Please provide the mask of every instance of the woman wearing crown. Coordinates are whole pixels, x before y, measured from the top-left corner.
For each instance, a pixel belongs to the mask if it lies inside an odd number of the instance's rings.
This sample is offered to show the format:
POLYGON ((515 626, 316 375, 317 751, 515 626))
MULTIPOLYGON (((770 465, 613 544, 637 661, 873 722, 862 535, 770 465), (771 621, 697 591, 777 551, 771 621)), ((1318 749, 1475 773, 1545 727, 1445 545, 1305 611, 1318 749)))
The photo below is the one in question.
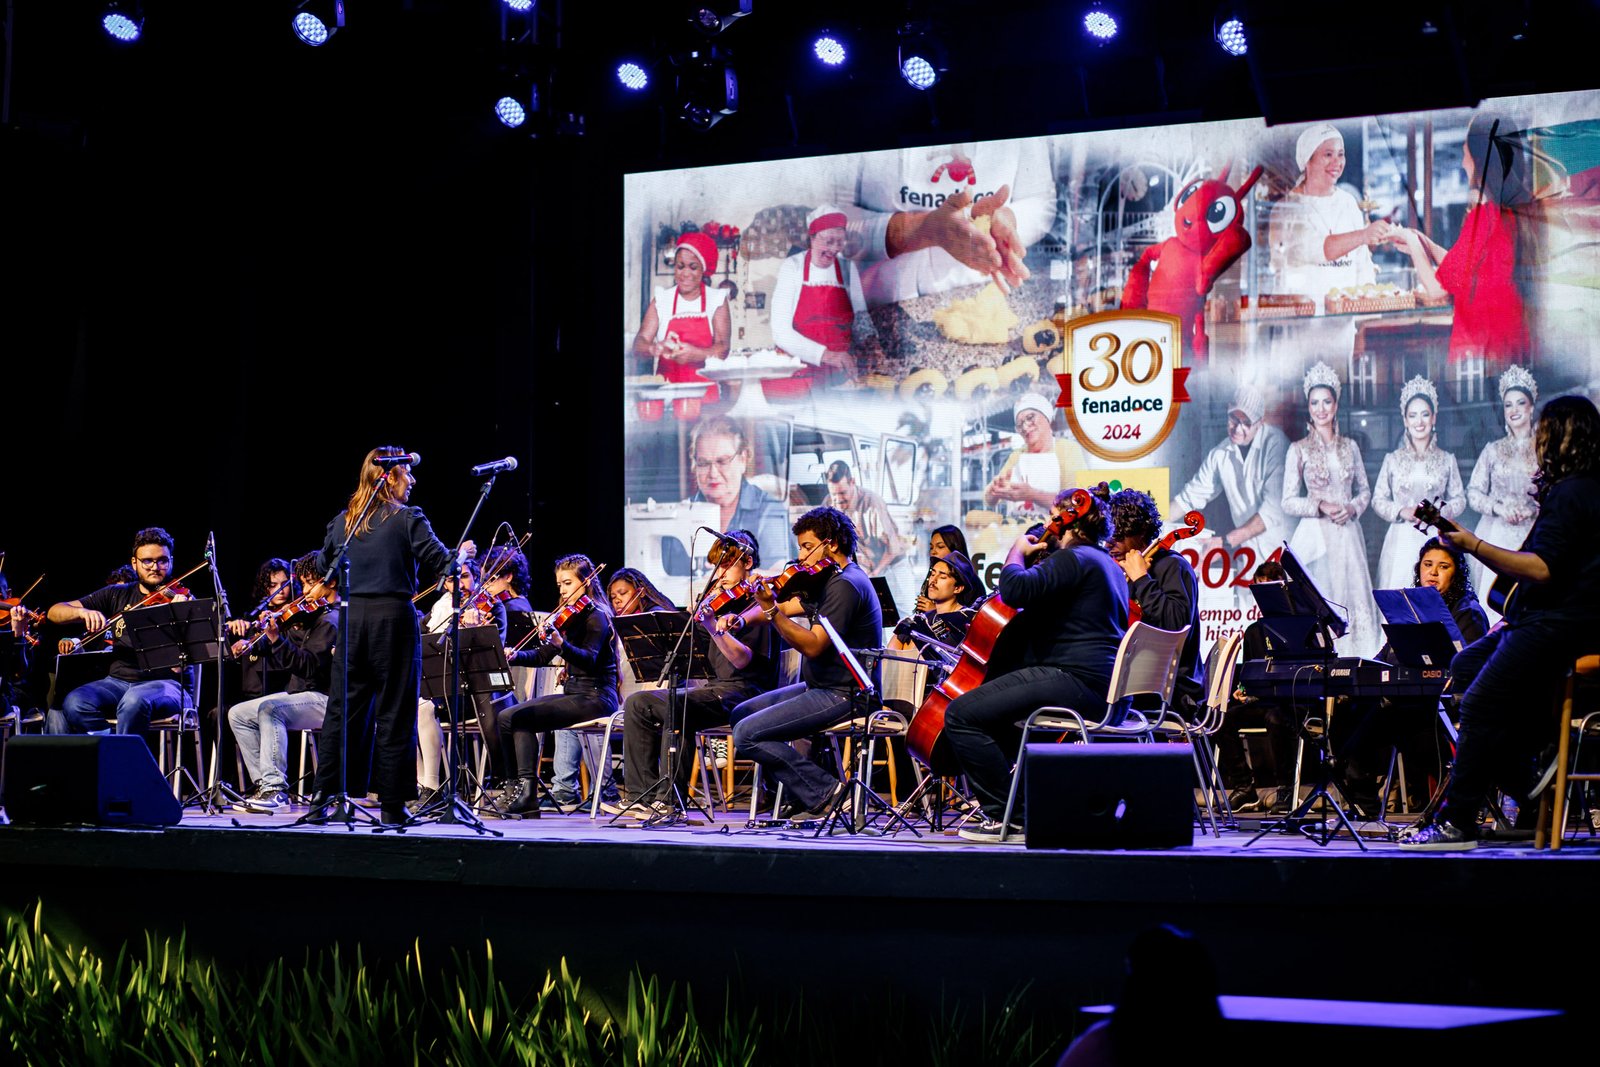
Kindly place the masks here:
POLYGON ((1425 499, 1436 505, 1442 518, 1455 519, 1466 507, 1466 497, 1456 456, 1437 447, 1437 391, 1434 384, 1419 375, 1406 382, 1401 391, 1400 408, 1405 425, 1400 447, 1385 456, 1373 489, 1372 510, 1389 525, 1381 551, 1375 586, 1388 590, 1412 584, 1413 566, 1428 535, 1414 526, 1417 503, 1425 499))
POLYGON ((1311 421, 1307 436, 1290 444, 1286 458, 1283 488, 1284 513, 1300 519, 1289 545, 1321 592, 1348 615, 1349 631, 1335 643, 1340 655, 1370 657, 1382 644, 1372 597, 1369 568, 1359 517, 1372 500, 1365 470, 1356 442, 1338 433, 1338 398, 1342 386, 1335 370, 1319 360, 1302 378, 1311 421))
MULTIPOLYGON (((1539 392, 1531 372, 1519 365, 1512 365, 1500 376, 1499 385, 1506 434, 1485 446, 1477 461, 1467 489, 1468 505, 1482 516, 1474 532, 1482 539, 1501 546, 1519 546, 1531 529, 1539 509, 1533 495, 1536 464, 1534 448, 1535 406, 1539 392)), ((1470 561, 1472 582, 1484 604, 1494 577, 1476 557, 1470 561)))

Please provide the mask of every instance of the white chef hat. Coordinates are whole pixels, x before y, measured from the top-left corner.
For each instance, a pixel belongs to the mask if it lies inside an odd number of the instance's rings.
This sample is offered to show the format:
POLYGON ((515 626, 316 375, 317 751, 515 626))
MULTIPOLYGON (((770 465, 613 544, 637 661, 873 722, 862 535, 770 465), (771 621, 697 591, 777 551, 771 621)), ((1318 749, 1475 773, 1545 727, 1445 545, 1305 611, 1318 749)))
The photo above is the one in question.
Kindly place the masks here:
POLYGON ((1014 406, 1014 419, 1019 419, 1021 414, 1028 409, 1040 412, 1048 421, 1053 417, 1054 407, 1043 395, 1036 392, 1028 392, 1019 397, 1014 406))
POLYGON ((1301 133, 1296 143, 1295 156, 1297 166, 1302 173, 1305 169, 1308 161, 1320 145, 1329 140, 1336 140, 1343 147, 1344 141, 1342 133, 1330 123, 1323 122, 1310 126, 1301 133))

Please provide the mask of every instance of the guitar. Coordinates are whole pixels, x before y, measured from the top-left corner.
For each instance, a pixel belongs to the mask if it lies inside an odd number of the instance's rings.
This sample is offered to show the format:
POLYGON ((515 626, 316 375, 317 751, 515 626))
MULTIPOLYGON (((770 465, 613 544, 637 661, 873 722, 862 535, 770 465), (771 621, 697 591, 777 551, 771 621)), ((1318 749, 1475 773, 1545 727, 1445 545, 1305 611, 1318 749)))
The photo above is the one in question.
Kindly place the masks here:
MULTIPOLYGON (((934 774, 941 777, 960 774, 961 770, 944 738, 946 710, 951 701, 984 683, 995 658, 996 647, 1009 626, 1023 611, 1005 603, 998 592, 982 602, 958 650, 959 658, 943 680, 926 697, 909 724, 906 739, 908 751, 934 774)), ((1076 489, 1064 510, 1052 520, 1039 540, 1062 537, 1069 524, 1086 514, 1094 501, 1086 490, 1076 489)))
MULTIPOLYGON (((1503 617, 1509 614, 1519 589, 1518 581, 1508 576, 1496 574, 1486 597, 1488 607, 1503 617)), ((1436 504, 1424 498, 1416 507, 1414 526, 1425 534, 1430 526, 1442 533, 1451 532, 1460 532, 1461 528, 1441 515, 1436 504)))

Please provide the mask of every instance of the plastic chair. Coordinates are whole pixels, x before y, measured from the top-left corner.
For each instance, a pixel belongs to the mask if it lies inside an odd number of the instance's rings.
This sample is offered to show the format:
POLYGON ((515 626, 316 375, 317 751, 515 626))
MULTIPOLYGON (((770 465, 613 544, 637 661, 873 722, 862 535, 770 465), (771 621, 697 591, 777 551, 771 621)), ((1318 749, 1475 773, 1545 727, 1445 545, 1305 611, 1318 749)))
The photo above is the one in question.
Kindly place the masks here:
POLYGON ((1064 707, 1041 707, 1030 714, 1020 725, 1022 732, 1002 823, 1000 842, 1008 838, 1030 733, 1040 730, 1078 734, 1086 744, 1094 737, 1109 737, 1139 741, 1153 741, 1155 725, 1166 721, 1177 675, 1177 664, 1190 627, 1170 632, 1137 621, 1128 628, 1118 649, 1107 694, 1106 711, 1098 721, 1087 721, 1078 710, 1064 707), (1161 705, 1153 721, 1139 711, 1129 710, 1121 721, 1113 722, 1117 710, 1127 697, 1146 694, 1158 696, 1161 705))

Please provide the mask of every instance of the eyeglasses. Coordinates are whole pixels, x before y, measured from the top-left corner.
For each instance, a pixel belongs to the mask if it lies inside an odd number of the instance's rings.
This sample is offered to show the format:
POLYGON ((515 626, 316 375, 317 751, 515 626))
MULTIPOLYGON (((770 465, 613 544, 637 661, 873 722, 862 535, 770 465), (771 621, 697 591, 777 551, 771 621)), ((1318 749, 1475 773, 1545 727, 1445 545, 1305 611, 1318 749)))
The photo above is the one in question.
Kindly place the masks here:
POLYGON ((714 465, 719 473, 726 474, 733 464, 740 461, 742 457, 738 452, 730 455, 710 460, 696 458, 693 462, 693 469, 698 473, 704 473, 714 465))
POLYGON ((171 556, 162 556, 155 558, 143 558, 135 557, 135 562, 143 566, 156 568, 170 566, 172 562, 171 556))
POLYGON ((1232 426, 1247 427, 1252 425, 1251 419, 1241 413, 1236 412, 1228 414, 1228 424, 1231 428, 1232 426))

